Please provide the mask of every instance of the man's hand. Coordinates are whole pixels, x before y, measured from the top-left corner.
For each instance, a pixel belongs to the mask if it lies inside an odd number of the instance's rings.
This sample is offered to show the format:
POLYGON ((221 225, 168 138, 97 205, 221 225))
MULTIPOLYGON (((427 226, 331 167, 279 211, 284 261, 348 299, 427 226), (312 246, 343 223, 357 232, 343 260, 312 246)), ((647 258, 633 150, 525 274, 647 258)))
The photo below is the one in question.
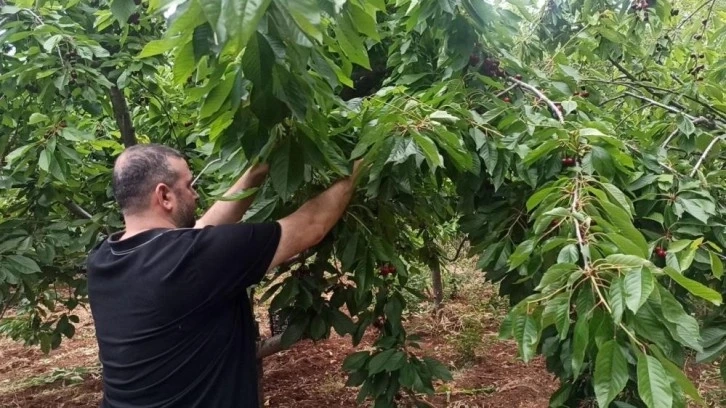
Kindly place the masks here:
POLYGON ((266 163, 257 163, 250 167, 245 173, 242 177, 246 186, 243 188, 250 188, 259 187, 265 180, 269 172, 269 165, 266 163))

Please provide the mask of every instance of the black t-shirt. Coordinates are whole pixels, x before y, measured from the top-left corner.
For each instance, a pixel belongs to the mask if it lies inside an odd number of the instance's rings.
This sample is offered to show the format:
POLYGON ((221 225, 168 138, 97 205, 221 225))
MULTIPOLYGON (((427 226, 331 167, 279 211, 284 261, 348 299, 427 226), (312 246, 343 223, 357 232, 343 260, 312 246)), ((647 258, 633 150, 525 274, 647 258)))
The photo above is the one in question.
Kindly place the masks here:
POLYGON ((281 230, 279 224, 274 223, 225 225, 195 229, 159 229, 149 230, 120 241, 117 234, 99 244, 90 254, 88 260, 88 281, 90 305, 95 324, 103 375, 104 394, 101 406, 105 408, 198 407, 258 407, 254 320, 245 288, 259 282, 269 267, 279 242, 281 230))

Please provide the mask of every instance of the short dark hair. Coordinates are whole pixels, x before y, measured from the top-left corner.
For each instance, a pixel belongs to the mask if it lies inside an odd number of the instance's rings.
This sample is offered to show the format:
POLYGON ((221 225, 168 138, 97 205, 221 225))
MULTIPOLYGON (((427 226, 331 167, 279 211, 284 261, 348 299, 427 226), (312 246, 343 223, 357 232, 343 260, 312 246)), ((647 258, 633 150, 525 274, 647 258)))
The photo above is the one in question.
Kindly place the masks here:
POLYGON ((185 158, 178 150, 166 146, 155 144, 146 144, 144 145, 135 145, 128 148, 119 156, 114 167, 112 186, 114 196, 119 205, 122 212, 126 214, 132 214, 144 210, 150 193, 154 191, 157 184, 162 183, 173 185, 178 179, 179 175, 170 167, 168 157, 185 158))

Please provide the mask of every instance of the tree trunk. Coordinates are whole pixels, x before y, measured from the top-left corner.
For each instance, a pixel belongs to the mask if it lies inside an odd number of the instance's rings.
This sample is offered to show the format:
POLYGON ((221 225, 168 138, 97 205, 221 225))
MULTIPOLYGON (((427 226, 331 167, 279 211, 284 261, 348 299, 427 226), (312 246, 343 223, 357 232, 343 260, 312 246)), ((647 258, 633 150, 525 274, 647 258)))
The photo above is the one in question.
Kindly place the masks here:
POLYGON ((125 147, 130 147, 137 144, 135 133, 126 100, 121 90, 116 85, 110 88, 110 97, 116 122, 122 135, 122 140, 125 147))
POLYGON ((430 265, 431 273, 433 290, 434 294, 434 308, 436 311, 440 310, 442 305, 443 299, 443 287, 442 280, 440 263, 436 260, 431 260, 430 265))

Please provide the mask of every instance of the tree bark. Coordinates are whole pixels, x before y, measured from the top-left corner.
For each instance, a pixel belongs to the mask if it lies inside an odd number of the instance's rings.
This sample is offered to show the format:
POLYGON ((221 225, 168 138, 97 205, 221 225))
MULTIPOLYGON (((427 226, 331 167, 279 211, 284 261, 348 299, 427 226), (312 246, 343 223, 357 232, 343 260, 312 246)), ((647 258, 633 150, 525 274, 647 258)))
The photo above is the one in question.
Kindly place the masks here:
POLYGON ((281 342, 282 335, 280 334, 262 340, 258 343, 257 352, 257 358, 262 359, 283 350, 281 342))
POLYGON ((129 110, 124 96, 121 90, 116 86, 112 86, 109 92, 115 118, 116 121, 122 136, 122 140, 125 147, 130 147, 137 144, 135 133, 135 130, 132 123, 129 110))
POLYGON ((443 300, 443 287, 442 280, 440 263, 436 260, 432 260, 430 263, 431 274, 432 280, 432 284, 434 295, 434 309, 437 311, 441 309, 443 300))

